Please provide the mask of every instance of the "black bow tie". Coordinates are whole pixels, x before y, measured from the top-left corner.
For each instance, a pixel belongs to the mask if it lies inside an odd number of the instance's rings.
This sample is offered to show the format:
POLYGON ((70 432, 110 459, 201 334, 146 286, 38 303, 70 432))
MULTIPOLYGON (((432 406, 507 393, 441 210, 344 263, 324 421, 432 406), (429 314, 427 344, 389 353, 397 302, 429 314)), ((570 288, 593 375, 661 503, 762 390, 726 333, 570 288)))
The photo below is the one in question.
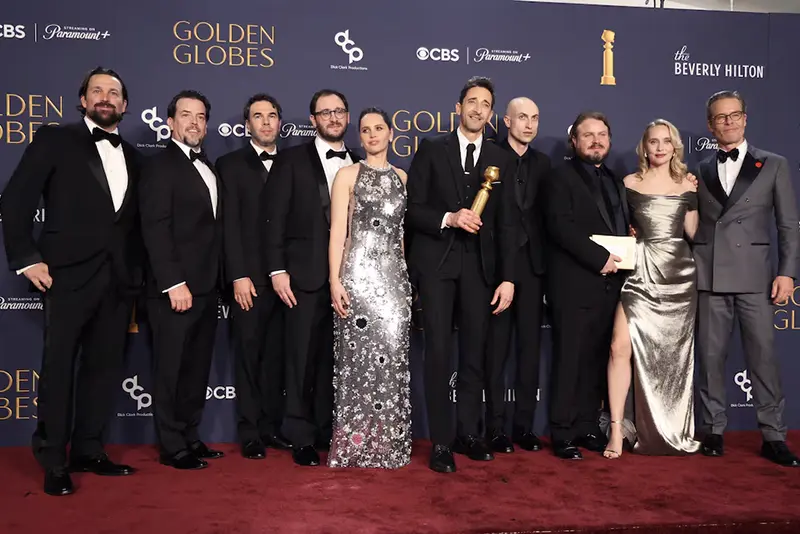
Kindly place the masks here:
POLYGON ((104 140, 109 141, 116 149, 121 143, 121 136, 117 134, 107 132, 107 131, 97 127, 92 129, 92 136, 94 141, 97 142, 104 140))
POLYGON ((721 149, 717 151, 717 158, 720 163, 725 163, 729 157, 733 161, 737 161, 739 154, 738 148, 734 148, 729 153, 721 149))
POLYGON ((342 151, 334 151, 333 149, 329 149, 326 154, 326 159, 330 159, 334 157, 338 157, 344 160, 345 159, 347 155, 347 151, 346 150, 342 151))
POLYGON ((196 160, 199 160, 205 164, 210 165, 208 159, 204 151, 197 152, 193 150, 190 150, 190 160, 192 163, 196 160))
POLYGON ((274 160, 277 154, 270 154, 265 151, 262 151, 259 156, 262 161, 270 161, 274 160))

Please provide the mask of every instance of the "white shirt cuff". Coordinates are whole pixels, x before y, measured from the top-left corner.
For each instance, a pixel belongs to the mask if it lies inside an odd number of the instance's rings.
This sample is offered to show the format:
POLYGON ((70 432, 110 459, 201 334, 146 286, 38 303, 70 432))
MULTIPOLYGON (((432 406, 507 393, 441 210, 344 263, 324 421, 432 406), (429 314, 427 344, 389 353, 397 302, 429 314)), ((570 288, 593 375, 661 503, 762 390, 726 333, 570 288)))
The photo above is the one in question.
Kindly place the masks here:
POLYGON ((186 284, 186 282, 184 281, 169 288, 161 292, 163 293, 167 293, 171 290, 186 284))
POLYGON ((272 277, 278 274, 285 273, 287 272, 284 270, 278 270, 270 273, 270 277, 272 277))
POLYGON ((249 277, 240 277, 242 278, 238 278, 233 281, 234 282, 235 282, 247 279, 249 277))
POLYGON ((37 264, 32 264, 18 270, 16 270, 16 274, 19 275, 20 275, 35 265, 37 264))
POLYGON ((450 214, 450 212, 446 212, 448 213, 445 213, 442 219, 440 229, 443 229, 448 228, 447 222, 446 222, 448 217, 450 214))

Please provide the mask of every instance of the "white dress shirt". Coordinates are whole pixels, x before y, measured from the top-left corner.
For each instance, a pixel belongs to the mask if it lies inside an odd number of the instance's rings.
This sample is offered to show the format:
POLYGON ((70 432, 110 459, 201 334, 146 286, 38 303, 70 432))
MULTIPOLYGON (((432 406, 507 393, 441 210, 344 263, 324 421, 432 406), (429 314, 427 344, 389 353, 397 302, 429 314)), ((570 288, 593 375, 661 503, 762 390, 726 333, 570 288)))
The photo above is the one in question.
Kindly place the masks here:
POLYGON ((330 194, 336 173, 343 167, 354 164, 348 152, 344 159, 337 157, 327 158, 327 154, 328 150, 341 151, 346 151, 345 143, 341 142, 339 147, 335 147, 329 144, 320 137, 318 135, 315 140, 315 146, 320 159, 322 163, 328 185, 329 194, 330 194))
MULTIPOLYGON (((193 164, 202 178, 209 191, 214 217, 216 218, 217 214, 218 194, 216 181, 216 177, 209 167, 199 159, 195 159, 193 164)), ((183 143, 172 138, 172 141, 183 151, 188 159, 191 151, 199 153, 200 149, 191 148, 183 143)), ((184 281, 164 290, 162 293, 167 293, 173 289, 187 283, 184 281)))
MULTIPOLYGON (((273 152, 268 152, 262 148, 258 146, 251 140, 250 144, 256 152, 259 157, 263 152, 267 152, 269 154, 273 156, 277 154, 277 149, 273 149, 273 152)), ((273 160, 263 160, 262 163, 268 172, 272 170, 271 169, 273 164, 273 160)))
POLYGON ((739 152, 736 162, 729 158, 723 163, 717 161, 717 168, 720 181, 727 195, 729 196, 734 186, 736 180, 741 170, 748 148, 748 144, 745 139, 737 148, 739 152))
MULTIPOLYGON (((95 142, 102 164, 109 188, 115 212, 119 211, 122 205, 126 192, 128 184, 128 177, 126 163, 122 144, 116 147, 113 146, 110 141, 105 139, 95 142)), ((86 116, 84 116, 84 122, 91 133, 94 128, 100 128, 96 123, 86 116)), ((34 265, 30 265, 16 271, 18 276, 34 265)), ((119 131, 116 127, 111 133, 119 135, 119 131)))
MULTIPOLYGON (((459 143, 461 161, 462 165, 462 169, 466 169, 467 148, 470 143, 475 144, 475 149, 473 153, 473 167, 476 165, 479 159, 483 138, 482 134, 474 141, 469 141, 459 127, 457 130, 457 136, 459 143)), ((451 212, 446 212, 443 217, 441 224, 441 230, 447 227, 446 221, 451 212)))

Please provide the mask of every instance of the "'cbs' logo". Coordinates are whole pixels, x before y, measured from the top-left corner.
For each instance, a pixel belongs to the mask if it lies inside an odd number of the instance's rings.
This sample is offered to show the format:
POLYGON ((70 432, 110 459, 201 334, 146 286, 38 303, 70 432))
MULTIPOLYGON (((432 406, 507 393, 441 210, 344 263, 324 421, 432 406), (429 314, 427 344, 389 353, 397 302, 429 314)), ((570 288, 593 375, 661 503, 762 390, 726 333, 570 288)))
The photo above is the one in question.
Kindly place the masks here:
POLYGON ((171 132, 169 126, 157 115, 157 107, 146 109, 142 112, 141 117, 142 121, 149 126, 149 128, 157 134, 157 141, 168 140, 171 136, 171 132))
POLYGON ((349 57, 349 63, 358 62, 363 58, 363 52, 361 48, 354 46, 355 45, 354 41, 349 38, 349 29, 335 34, 334 41, 349 57))
POLYGON ((24 25, 0 24, 0 38, 9 38, 24 39, 26 35, 24 25))
POLYGON ((247 130, 244 124, 237 124, 231 125, 227 123, 222 123, 218 128, 218 132, 220 136, 224 137, 228 137, 232 135, 236 137, 250 137, 250 133, 247 130))
POLYGON ((459 50, 457 49, 428 48, 424 47, 421 47, 416 50, 416 55, 419 60, 446 61, 456 62, 459 61, 459 50))
POLYGON ((218 386, 213 388, 211 387, 207 387, 206 395, 206 399, 209 400, 213 397, 213 398, 221 400, 232 399, 236 399, 235 386, 218 386))

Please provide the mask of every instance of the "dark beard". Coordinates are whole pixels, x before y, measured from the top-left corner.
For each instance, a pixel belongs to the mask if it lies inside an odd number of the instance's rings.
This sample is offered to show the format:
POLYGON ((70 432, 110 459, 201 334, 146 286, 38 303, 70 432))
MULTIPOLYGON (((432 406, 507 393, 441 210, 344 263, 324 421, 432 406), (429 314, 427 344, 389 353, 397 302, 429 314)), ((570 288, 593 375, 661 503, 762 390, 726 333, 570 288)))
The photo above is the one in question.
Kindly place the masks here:
POLYGON ((113 112, 109 115, 105 116, 101 114, 93 109, 86 111, 87 116, 100 127, 107 128, 113 126, 118 123, 123 119, 122 114, 117 113, 113 112))
POLYGON ((334 137, 332 137, 326 134, 319 128, 317 128, 317 135, 327 142, 332 144, 341 142, 344 138, 347 131, 347 126, 342 131, 341 135, 334 137))

